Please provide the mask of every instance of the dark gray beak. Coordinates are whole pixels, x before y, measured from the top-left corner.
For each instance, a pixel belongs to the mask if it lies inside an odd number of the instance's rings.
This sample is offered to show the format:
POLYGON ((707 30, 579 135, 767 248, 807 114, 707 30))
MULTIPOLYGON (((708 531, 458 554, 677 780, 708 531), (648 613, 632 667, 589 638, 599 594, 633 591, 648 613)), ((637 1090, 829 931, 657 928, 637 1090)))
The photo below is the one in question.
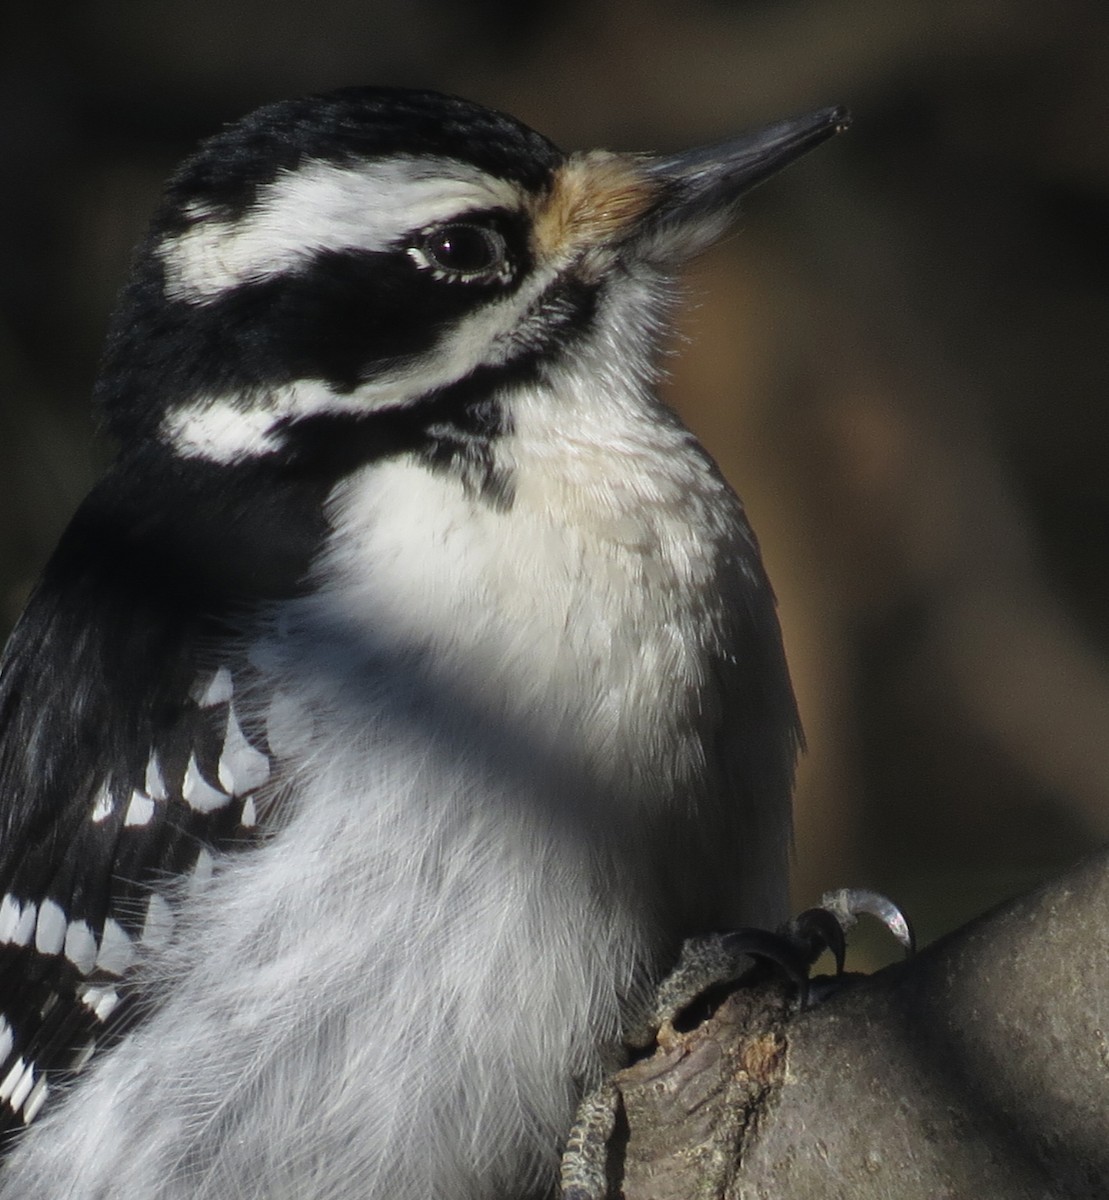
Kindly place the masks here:
POLYGON ((636 241, 648 257, 684 257, 713 242, 732 220, 739 199, 747 192, 850 124, 850 114, 845 107, 831 107, 777 123, 748 134, 645 162, 646 174, 663 185, 656 204, 640 223, 636 241))

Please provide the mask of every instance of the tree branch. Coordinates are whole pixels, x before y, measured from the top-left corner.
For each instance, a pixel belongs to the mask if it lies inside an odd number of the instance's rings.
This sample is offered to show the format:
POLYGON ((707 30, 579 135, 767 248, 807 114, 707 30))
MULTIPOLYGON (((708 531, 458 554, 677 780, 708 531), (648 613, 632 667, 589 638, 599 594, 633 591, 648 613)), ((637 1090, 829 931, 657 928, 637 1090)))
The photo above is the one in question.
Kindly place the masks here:
POLYGON ((1058 880, 987 915, 931 947, 916 958, 853 984, 800 1015, 778 983, 737 990, 708 1020, 690 1031, 663 1030, 656 1054, 617 1076, 628 1124, 616 1153, 625 1200, 807 1200, 969 1197, 979 1200, 1066 1200, 1109 1196, 1109 853, 1087 860, 1058 880))

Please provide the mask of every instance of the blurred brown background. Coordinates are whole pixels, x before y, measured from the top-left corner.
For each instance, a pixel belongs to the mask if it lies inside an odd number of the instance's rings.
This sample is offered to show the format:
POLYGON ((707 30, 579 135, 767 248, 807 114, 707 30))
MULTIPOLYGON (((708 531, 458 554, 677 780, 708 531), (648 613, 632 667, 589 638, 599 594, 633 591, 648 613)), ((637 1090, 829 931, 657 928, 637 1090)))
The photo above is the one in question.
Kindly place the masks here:
POLYGON ((356 82, 436 86, 509 110, 565 145, 669 150, 832 101, 852 106, 855 127, 749 199, 741 233, 691 270, 681 355, 672 361, 671 398, 710 445, 749 504, 776 586, 810 742, 798 800, 798 903, 840 882, 864 882, 892 893, 931 937, 1109 840, 1109 363, 1109 7, 1101 0, 838 0, 530 0, 193 0, 97 0, 96 4, 6 5, 0 25, 0 632, 11 625, 54 539, 105 458, 91 431, 86 398, 107 313, 162 180, 198 138, 267 99, 356 82))

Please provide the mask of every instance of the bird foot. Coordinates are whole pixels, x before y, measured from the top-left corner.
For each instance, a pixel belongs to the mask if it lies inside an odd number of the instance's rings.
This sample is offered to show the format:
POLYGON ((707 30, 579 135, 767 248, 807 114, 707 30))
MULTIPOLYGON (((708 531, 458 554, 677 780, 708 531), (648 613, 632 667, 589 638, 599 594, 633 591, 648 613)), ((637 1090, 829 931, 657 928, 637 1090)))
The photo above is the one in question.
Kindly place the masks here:
MULTIPOLYGON (((714 993, 735 983, 752 969, 752 963, 765 964, 796 985, 801 1009, 812 1001, 809 970, 822 953, 830 951, 836 963, 836 980, 844 976, 847 934, 863 915, 874 916, 886 926, 910 957, 915 951, 915 938, 906 916, 888 898, 870 890, 845 888, 825 893, 820 904, 797 915, 777 932, 751 928, 690 938, 683 945, 676 966, 659 984, 649 1008, 626 1032, 626 1047, 633 1052, 666 1042, 685 1017, 714 993)), ((561 1162, 561 1200, 604 1200, 608 1197, 607 1150, 621 1099, 611 1074, 586 1094, 578 1108, 561 1162)))

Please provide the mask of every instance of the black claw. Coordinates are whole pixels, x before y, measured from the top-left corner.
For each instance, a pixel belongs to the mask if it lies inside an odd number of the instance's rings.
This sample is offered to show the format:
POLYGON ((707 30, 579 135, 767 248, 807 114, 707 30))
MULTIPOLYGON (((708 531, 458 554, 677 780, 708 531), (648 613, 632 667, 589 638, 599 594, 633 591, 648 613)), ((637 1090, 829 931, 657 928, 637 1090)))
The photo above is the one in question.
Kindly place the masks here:
POLYGON ((906 957, 911 957, 915 952, 915 938, 910 923, 900 908, 886 897, 872 890, 843 888, 827 893, 821 898, 820 909, 827 911, 845 932, 856 924, 859 915, 867 914, 875 917, 883 923, 903 947, 906 957))
POLYGON ((771 963, 777 967, 804 992, 807 988, 810 962, 803 949, 791 936, 755 928, 742 928, 725 934, 723 939, 729 950, 771 963))
POLYGON ((850 977, 845 973, 846 933, 856 925, 859 914, 866 913, 882 921, 904 948, 907 956, 914 952, 913 932, 903 912, 883 895, 865 889, 844 889, 824 894, 820 905, 802 912, 777 932, 747 927, 727 933, 690 938, 685 942, 677 965, 659 986, 652 1005, 639 1022, 625 1032, 628 1046, 639 1048, 651 1045, 660 1027, 669 1022, 679 1029, 679 1021, 713 989, 737 981, 747 970, 743 960, 752 958, 771 964, 798 989, 802 1009, 831 989, 840 988, 850 977), (837 975, 810 981, 810 967, 826 950, 833 955, 837 975))
POLYGON ((836 966, 836 974, 841 975, 844 970, 846 955, 846 939, 843 926, 835 912, 826 907, 815 907, 804 911, 791 920, 787 926, 787 936, 798 944, 810 965, 826 950, 832 953, 836 966))

